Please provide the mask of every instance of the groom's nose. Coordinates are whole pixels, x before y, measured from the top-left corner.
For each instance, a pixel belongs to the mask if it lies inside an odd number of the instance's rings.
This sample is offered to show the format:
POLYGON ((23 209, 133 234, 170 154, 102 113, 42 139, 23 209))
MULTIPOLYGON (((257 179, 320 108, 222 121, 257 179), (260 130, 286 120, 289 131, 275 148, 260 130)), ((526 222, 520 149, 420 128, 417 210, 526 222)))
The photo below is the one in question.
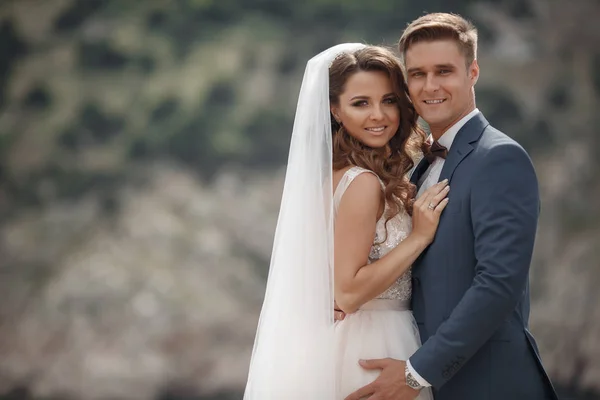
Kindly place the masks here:
POLYGON ((425 81, 425 84, 423 90, 426 92, 434 92, 438 90, 439 88, 439 82, 435 74, 427 74, 425 81))

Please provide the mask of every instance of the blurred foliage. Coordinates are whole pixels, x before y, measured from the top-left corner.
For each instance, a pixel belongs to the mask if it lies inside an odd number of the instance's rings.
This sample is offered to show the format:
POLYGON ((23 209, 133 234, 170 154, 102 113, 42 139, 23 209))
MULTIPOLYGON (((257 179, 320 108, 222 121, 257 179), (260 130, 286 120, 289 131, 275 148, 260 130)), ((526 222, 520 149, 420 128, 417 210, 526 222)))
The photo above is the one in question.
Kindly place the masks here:
MULTIPOLYGON (((38 205, 58 199, 78 198, 91 190, 107 191, 126 176, 131 167, 158 160, 172 160, 193 169, 200 179, 209 179, 224 165, 233 164, 246 168, 271 168, 285 163, 297 92, 305 63, 315 53, 344 40, 394 45, 406 23, 426 11, 450 11, 470 15, 476 0, 447 0, 409 1, 309 0, 299 3, 285 0, 150 0, 142 2, 107 0, 52 0, 39 7, 34 0, 7 0, 0 5, 0 200, 4 218, 20 206, 38 205)), ((532 152, 546 151, 560 145, 560 133, 546 119, 526 117, 508 84, 478 86, 478 103, 495 125, 518 139, 532 152)), ((535 14, 530 0, 490 0, 491 7, 500 7, 515 19, 529 21, 535 14)), ((574 94, 568 84, 557 82, 547 92, 548 110, 568 108, 574 94)), ((495 35, 487 24, 479 24, 482 47, 494 43, 495 35)), ((600 92, 600 53, 592 57, 595 90, 600 92)))
MULTIPOLYGON (((423 5, 412 2, 309 0, 303 3, 280 0, 187 0, 131 2, 103 0, 48 1, 43 9, 32 13, 33 1, 5 1, 0 7, 0 189, 10 211, 22 205, 39 205, 58 198, 77 198, 91 190, 104 191, 126 174, 129 164, 163 159, 175 160, 192 168, 201 179, 208 179, 224 165, 230 163, 253 168, 271 168, 285 163, 294 110, 294 103, 305 62, 318 51, 344 40, 380 43, 386 38, 397 38, 404 25, 422 10, 423 5)), ((464 12, 471 1, 428 1, 428 8, 464 12)))

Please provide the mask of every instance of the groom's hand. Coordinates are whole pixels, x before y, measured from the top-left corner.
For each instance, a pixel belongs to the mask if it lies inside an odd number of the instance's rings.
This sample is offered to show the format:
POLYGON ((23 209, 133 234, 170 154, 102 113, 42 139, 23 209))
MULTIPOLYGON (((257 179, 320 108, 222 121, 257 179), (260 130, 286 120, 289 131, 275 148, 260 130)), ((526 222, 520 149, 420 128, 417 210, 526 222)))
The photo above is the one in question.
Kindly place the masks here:
POLYGON ((360 364, 363 368, 371 370, 374 369, 381 369, 379 377, 370 384, 361 388, 344 399, 346 400, 359 400, 365 398, 372 400, 414 400, 420 392, 406 385, 405 370, 406 362, 389 358, 385 359, 365 360, 361 360, 360 364))

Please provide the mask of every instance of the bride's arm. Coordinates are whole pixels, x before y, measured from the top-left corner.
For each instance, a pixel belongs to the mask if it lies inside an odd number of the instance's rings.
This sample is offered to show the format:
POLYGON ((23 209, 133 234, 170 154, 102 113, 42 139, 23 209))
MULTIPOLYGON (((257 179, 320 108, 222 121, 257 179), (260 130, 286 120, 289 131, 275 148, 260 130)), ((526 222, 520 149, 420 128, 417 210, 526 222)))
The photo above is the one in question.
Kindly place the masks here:
POLYGON ((334 286, 336 303, 344 313, 353 313, 362 305, 385 291, 409 268, 419 255, 433 240, 441 212, 448 201, 440 201, 447 196, 446 182, 435 185, 423 194, 415 203, 413 214, 413 229, 410 235, 385 256, 371 264, 367 264, 368 256, 374 239, 378 214, 383 197, 379 180, 374 174, 362 174, 355 178, 342 197, 335 222, 334 251, 334 286), (439 204, 435 211, 427 209, 428 203, 439 204))

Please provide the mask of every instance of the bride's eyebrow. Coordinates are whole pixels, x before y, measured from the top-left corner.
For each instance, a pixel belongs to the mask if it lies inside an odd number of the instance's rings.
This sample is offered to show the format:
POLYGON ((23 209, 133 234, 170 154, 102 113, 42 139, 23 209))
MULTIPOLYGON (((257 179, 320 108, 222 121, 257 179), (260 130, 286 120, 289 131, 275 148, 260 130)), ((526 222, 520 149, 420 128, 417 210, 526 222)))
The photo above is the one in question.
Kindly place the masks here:
MULTIPOLYGON (((371 97, 364 95, 358 95, 349 99, 349 101, 362 100, 369 100, 371 97)), ((391 92, 381 96, 381 98, 385 98, 393 96, 395 96, 395 93, 391 92)))
POLYGON ((370 99, 370 97, 365 95, 358 95, 349 99, 349 101, 352 101, 360 99, 362 100, 366 100, 370 99))

